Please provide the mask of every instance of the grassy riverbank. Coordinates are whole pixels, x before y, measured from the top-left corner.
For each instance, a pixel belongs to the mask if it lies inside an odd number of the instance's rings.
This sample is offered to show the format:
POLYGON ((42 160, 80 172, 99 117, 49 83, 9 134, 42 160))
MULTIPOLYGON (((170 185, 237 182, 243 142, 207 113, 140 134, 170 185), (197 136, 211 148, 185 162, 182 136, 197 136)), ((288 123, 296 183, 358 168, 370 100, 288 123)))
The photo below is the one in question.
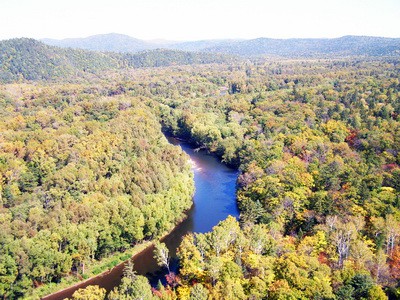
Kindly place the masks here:
POLYGON ((76 286, 77 288, 84 283, 98 276, 104 275, 110 271, 115 267, 123 263, 137 255, 152 245, 157 240, 162 240, 168 235, 187 218, 187 214, 185 212, 174 227, 164 233, 160 238, 149 241, 145 241, 129 249, 122 253, 116 253, 99 261, 94 261, 89 265, 86 266, 85 274, 80 278, 75 275, 64 276, 59 283, 51 283, 42 285, 32 291, 32 294, 24 298, 28 300, 37 300, 76 286))
POLYGON ((60 291, 64 289, 69 288, 76 284, 79 285, 88 280, 107 272, 111 269, 143 251, 153 243, 150 241, 146 241, 131 248, 122 253, 117 253, 109 257, 107 257, 99 261, 95 261, 88 265, 85 273, 82 277, 82 279, 74 275, 70 275, 62 278, 60 283, 51 283, 43 285, 33 290, 33 293, 24 299, 40 299, 46 296, 60 291))

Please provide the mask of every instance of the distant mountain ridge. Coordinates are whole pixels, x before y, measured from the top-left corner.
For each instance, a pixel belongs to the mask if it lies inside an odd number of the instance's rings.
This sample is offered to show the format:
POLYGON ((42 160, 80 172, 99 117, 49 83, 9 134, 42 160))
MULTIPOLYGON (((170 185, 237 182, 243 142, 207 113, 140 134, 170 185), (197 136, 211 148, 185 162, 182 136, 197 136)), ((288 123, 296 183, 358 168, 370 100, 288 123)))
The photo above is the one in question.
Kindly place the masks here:
POLYGON ((33 39, 23 38, 0 41, 0 82, 12 82, 20 80, 49 80, 62 77, 68 77, 75 76, 80 77, 84 74, 94 74, 102 70, 113 69, 118 68, 118 59, 99 52, 90 52, 78 49, 72 50, 49 46, 33 39))
POLYGON ((112 33, 110 34, 96 35, 85 38, 57 40, 51 39, 44 39, 43 42, 50 45, 62 47, 67 47, 90 50, 119 52, 128 53, 134 53, 146 50, 151 50, 161 48, 174 50, 212 52, 238 55, 247 57, 252 56, 267 55, 287 57, 339 56, 363 55, 372 56, 395 55, 400 55, 400 38, 390 38, 363 36, 346 36, 338 38, 311 38, 283 39, 261 38, 246 40, 206 40, 181 42, 167 41, 147 41, 138 39, 125 35, 112 33))
POLYGON ((52 39, 41 39, 42 42, 48 45, 66 48, 71 48, 107 52, 134 53, 148 50, 161 49, 165 49, 189 51, 200 51, 225 44, 231 42, 236 42, 241 40, 210 40, 188 41, 181 42, 157 39, 159 40, 150 40, 148 41, 139 39, 126 35, 115 33, 111 33, 107 34, 100 34, 82 38, 52 39))
POLYGON ((65 48, 67 47, 77 49, 91 50, 95 51, 112 52, 137 52, 159 48, 157 43, 148 42, 125 35, 121 34, 111 33, 109 34, 103 34, 95 35, 84 38, 71 38, 59 40, 55 39, 42 39, 41 41, 48 45, 61 47, 65 48))
POLYGON ((220 52, 244 56, 265 55, 271 55, 289 57, 310 57, 323 55, 324 56, 342 56, 361 55, 372 56, 395 55, 400 55, 400 39, 362 36, 345 36, 340 38, 328 39, 277 39, 261 38, 239 42, 232 44, 221 45, 206 49, 207 51, 214 52, 220 52))
MULTIPOLYGON (((112 34, 98 36, 82 41, 75 41, 75 46, 92 45, 98 51, 92 51, 80 49, 64 48, 47 45, 42 42, 33 39, 23 38, 0 41, 0 82, 13 82, 21 80, 42 80, 88 78, 113 70, 119 70, 129 68, 154 67, 177 65, 220 63, 228 63, 237 60, 239 56, 247 57, 268 55, 282 57, 333 57, 356 56, 400 56, 400 38, 387 38, 356 36, 347 36, 335 39, 272 39, 262 38, 250 40, 213 40, 173 43, 162 41, 164 49, 160 49, 158 42, 145 42, 125 36, 112 34), (134 47, 135 52, 125 51, 134 47), (96 41, 93 45, 89 41, 96 41), (143 49, 147 47, 151 49, 143 49)), ((65 45, 71 41, 67 40, 65 45)))
POLYGON ((19 38, 4 41, 0 41, 0 82, 13 82, 23 80, 46 80, 69 79, 74 80, 78 78, 90 78, 112 70, 119 70, 132 68, 157 67, 176 65, 204 64, 217 63, 226 63, 236 59, 234 56, 215 53, 189 52, 185 51, 164 49, 148 50, 136 53, 97 52, 79 49, 63 48, 47 45, 37 40, 25 38, 19 38))

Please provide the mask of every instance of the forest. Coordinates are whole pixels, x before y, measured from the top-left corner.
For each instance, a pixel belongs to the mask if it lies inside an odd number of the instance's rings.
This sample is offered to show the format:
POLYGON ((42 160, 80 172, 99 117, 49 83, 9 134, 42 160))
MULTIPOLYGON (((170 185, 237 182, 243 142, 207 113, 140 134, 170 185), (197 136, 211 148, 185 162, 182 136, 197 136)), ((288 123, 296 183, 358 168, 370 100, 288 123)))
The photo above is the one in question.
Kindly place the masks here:
POLYGON ((157 237, 169 230, 184 217, 184 212, 191 207, 194 186, 188 158, 180 149, 169 144, 161 132, 161 127, 153 114, 136 98, 103 95, 96 88, 77 86, 60 86, 8 85, 1 88, 1 140, 0 171, 1 179, 0 242, 1 275, 0 293, 8 298, 19 298, 36 286, 51 282, 56 282, 71 272, 85 275, 85 265, 114 253, 123 251, 142 241, 157 237))
POLYGON ((252 39, 221 39, 186 41, 171 41, 167 40, 155 41, 148 41, 139 39, 126 35, 111 33, 109 34, 100 34, 91 36, 84 38, 71 38, 59 40, 55 39, 46 39, 40 40, 45 44, 59 47, 68 48, 125 53, 135 53, 146 50, 163 49, 190 51, 208 53, 219 53, 239 55, 243 57, 248 57, 262 55, 285 57, 316 57, 318 58, 323 57, 352 56, 356 55, 367 56, 399 55, 400 38, 390 38, 367 36, 355 36, 349 35, 336 38, 290 38, 286 39, 278 38, 267 38, 263 37, 252 39))
MULTIPOLYGON (((85 266, 143 241, 159 237, 179 221, 190 206, 194 187, 188 159, 177 147, 169 145, 162 134, 162 129, 218 156, 222 162, 240 170, 237 185, 237 200, 241 212, 239 221, 230 217, 205 234, 190 234, 183 238, 178 253, 180 267, 178 274, 168 273, 166 286, 152 287, 145 277, 135 274, 133 266, 128 264, 122 284, 109 293, 95 285, 75 292, 73 299, 383 299, 400 297, 400 116, 400 59, 396 57, 356 57, 329 58, 269 58, 237 59, 225 62, 141 68, 103 69, 91 80, 76 78, 77 74, 53 77, 53 82, 42 80, 12 82, 5 80, 0 89, 1 118, 0 163, 1 186, 0 231, 0 293, 5 298, 29 297, 36 286, 59 281, 68 274, 83 275, 85 266)), ((168 252, 158 243, 155 255, 162 266, 168 268, 168 252)))
POLYGON ((0 42, 0 82, 7 83, 30 81, 40 81, 55 82, 59 81, 70 82, 84 82, 88 83, 97 81, 99 77, 107 81, 111 81, 110 70, 119 73, 133 68, 156 67, 163 67, 173 65, 207 64, 218 63, 228 63, 237 59, 234 56, 218 53, 213 54, 207 53, 160 49, 135 53, 96 52, 77 49, 52 47, 33 39, 24 38, 5 40, 0 42))

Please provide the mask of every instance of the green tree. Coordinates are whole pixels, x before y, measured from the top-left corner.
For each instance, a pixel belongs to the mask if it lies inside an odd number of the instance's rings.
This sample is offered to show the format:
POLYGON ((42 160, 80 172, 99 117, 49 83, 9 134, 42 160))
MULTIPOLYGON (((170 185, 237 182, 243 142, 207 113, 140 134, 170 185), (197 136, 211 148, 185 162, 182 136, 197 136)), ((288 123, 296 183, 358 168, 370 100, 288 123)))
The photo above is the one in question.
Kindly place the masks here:
POLYGON ((170 268, 170 263, 169 250, 165 244, 164 243, 156 242, 155 245, 154 254, 154 258, 159 266, 165 267, 168 269, 168 273, 171 273, 170 268))
POLYGON ((190 300, 207 300, 209 295, 209 293, 207 289, 200 283, 198 283, 196 284, 190 288, 190 300))
POLYGON ((106 294, 106 290, 96 285, 92 286, 93 285, 89 285, 89 286, 83 289, 79 289, 75 291, 72 297, 73 300, 98 300, 105 299, 106 294))
POLYGON ((137 275, 133 278, 123 277, 121 284, 112 291, 110 293, 108 296, 108 299, 113 300, 149 300, 154 299, 148 279, 143 276, 137 275))

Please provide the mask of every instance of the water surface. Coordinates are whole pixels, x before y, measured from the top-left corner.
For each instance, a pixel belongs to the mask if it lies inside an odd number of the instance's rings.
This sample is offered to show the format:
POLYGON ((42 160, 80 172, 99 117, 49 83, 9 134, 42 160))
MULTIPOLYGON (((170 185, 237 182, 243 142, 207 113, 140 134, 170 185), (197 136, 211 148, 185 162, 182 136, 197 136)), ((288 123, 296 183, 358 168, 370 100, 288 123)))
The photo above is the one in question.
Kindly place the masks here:
MULTIPOLYGON (((193 199, 193 207, 189 210, 187 219, 180 224, 167 236, 162 241, 166 244, 170 251, 172 257, 171 264, 171 270, 177 271, 176 250, 182 239, 182 237, 190 232, 203 233, 211 231, 212 227, 216 225, 230 215, 238 218, 239 214, 237 206, 235 192, 236 188, 237 170, 232 169, 223 164, 215 157, 208 154, 205 150, 196 151, 188 144, 174 138, 168 137, 169 142, 175 145, 178 145, 190 156, 193 170, 196 190, 193 199)), ((72 296, 73 292, 79 288, 83 288, 89 285, 98 285, 110 291, 121 282, 124 264, 120 264, 106 274, 91 279, 83 283, 46 297, 43 299, 54 300, 63 299, 72 296)), ((167 272, 164 268, 159 267, 153 257, 153 247, 149 247, 134 257, 133 260, 137 273, 148 277, 152 285, 156 285, 159 279, 165 283, 165 276, 167 272)))

